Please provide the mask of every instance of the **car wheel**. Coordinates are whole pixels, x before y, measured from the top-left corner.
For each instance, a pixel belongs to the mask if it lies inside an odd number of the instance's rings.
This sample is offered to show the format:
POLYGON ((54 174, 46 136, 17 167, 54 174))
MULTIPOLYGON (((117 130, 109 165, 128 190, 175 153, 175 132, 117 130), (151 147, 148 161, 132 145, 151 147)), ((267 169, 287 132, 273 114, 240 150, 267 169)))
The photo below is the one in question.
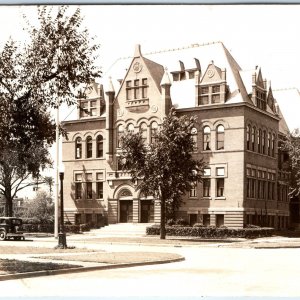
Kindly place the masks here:
POLYGON ((0 241, 1 241, 5 240, 6 236, 6 234, 4 230, 1 230, 0 233, 0 241))

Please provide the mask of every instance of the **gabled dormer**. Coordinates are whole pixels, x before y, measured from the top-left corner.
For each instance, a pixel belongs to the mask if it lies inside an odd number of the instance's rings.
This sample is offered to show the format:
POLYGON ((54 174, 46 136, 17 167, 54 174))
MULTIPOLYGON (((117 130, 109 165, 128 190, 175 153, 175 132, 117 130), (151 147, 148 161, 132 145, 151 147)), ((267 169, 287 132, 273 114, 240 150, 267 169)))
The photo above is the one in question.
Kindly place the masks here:
POLYGON ((263 79, 260 67, 259 69, 257 66, 255 71, 252 75, 252 96, 251 98, 256 107, 260 109, 265 110, 267 109, 267 84, 266 80, 263 80, 263 79))
POLYGON ((122 83, 118 94, 116 98, 118 103, 120 107, 125 107, 128 111, 133 112, 146 112, 150 107, 151 103, 151 99, 155 99, 160 98, 161 94, 161 88, 160 83, 164 74, 164 67, 142 56, 141 52, 140 45, 137 45, 135 51, 134 56, 130 65, 127 71, 127 73, 122 83))
POLYGON ((84 89, 84 91, 79 92, 80 97, 78 101, 78 119, 96 117, 103 116, 106 110, 104 97, 103 90, 103 85, 99 84, 95 82, 93 82, 88 86, 84 89))
POLYGON ((215 66, 213 60, 208 66, 196 89, 198 88, 198 93, 196 93, 198 96, 198 101, 197 105, 205 105, 222 103, 226 103, 226 90, 227 92, 226 83, 226 70, 223 70, 216 66, 215 66))

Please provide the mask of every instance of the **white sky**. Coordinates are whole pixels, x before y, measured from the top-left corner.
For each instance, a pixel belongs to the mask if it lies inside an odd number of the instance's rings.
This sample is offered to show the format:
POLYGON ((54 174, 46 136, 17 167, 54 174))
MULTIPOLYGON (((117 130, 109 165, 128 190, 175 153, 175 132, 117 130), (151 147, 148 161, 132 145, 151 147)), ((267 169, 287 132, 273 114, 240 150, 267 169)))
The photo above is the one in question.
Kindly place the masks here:
MULTIPOLYGON (((101 45, 99 63, 104 72, 112 65, 117 58, 133 55, 135 44, 141 44, 143 53, 157 50, 181 47, 195 43, 199 44, 221 40, 239 64, 244 70, 252 69, 258 64, 262 69, 263 77, 271 81, 273 89, 281 88, 296 87, 300 89, 299 75, 300 65, 299 55, 300 51, 299 33, 300 29, 300 5, 185 5, 146 5, 94 5, 92 6, 81 6, 82 14, 85 18, 84 24, 89 30, 91 36, 96 36, 98 41, 101 45)), ((22 30, 21 16, 24 11, 34 21, 35 6, 0 6, 0 44, 11 36, 18 41, 24 38, 22 30)), ((68 112, 62 112, 63 116, 68 112)))

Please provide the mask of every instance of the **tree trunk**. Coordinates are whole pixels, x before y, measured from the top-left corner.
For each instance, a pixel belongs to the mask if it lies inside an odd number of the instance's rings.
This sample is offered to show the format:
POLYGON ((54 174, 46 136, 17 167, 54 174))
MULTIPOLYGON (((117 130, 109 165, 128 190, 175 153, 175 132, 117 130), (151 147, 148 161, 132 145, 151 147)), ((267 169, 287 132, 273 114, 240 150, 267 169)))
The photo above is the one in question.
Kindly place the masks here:
POLYGON ((161 197, 161 218, 160 235, 160 239, 165 239, 166 237, 166 230, 165 226, 166 224, 165 225, 166 221, 165 223, 166 217, 165 218, 166 214, 166 210, 165 201, 164 197, 161 197))
POLYGON ((6 196, 5 212, 5 216, 8 217, 12 217, 13 215, 12 200, 11 198, 7 197, 6 196))

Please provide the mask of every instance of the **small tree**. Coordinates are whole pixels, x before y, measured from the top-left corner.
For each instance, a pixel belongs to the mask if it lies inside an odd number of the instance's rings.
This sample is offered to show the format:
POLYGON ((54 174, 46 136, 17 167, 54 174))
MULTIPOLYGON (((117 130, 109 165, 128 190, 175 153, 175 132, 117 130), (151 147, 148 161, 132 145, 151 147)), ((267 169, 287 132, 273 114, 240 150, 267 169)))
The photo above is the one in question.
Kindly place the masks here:
POLYGON ((177 117, 175 109, 171 109, 170 113, 164 119, 155 137, 155 142, 146 146, 143 142, 141 133, 126 133, 121 139, 123 168, 129 171, 134 182, 138 182, 137 188, 146 195, 152 195, 160 200, 161 208, 161 225, 160 238, 165 240, 166 232, 165 228, 166 216, 166 210, 180 207, 182 196, 201 180, 204 164, 202 160, 194 160, 192 155, 194 144, 192 138, 191 131, 195 124, 195 117, 190 117, 185 116, 177 117))
POLYGON ((29 202, 25 204, 25 209, 23 215, 24 218, 34 219, 38 221, 40 224, 44 224, 51 223, 54 221, 54 204, 51 197, 50 198, 49 194, 44 191, 39 191, 41 192, 38 192, 35 198, 34 198, 29 202))
POLYGON ((292 177, 291 186, 292 190, 291 192, 291 196, 299 196, 300 192, 300 133, 299 128, 291 133, 288 133, 285 137, 283 141, 282 150, 288 152, 289 157, 292 170, 292 177))
POLYGON ((100 77, 101 71, 95 65, 95 52, 100 46, 93 45, 86 29, 81 29, 82 19, 79 8, 70 14, 67 7, 52 6, 54 7, 39 6, 37 12, 39 23, 36 27, 27 22, 28 41, 22 45, 12 40, 7 41, 0 53, 0 184, 0 193, 6 197, 6 216, 12 216, 12 201, 17 192, 27 185, 36 184, 41 170, 50 164, 49 154, 48 150, 55 140, 55 123, 49 112, 53 108, 57 108, 61 103, 74 104, 78 95, 78 86, 83 85, 89 85, 95 78, 100 77), (31 178, 32 182, 28 183, 31 178))

